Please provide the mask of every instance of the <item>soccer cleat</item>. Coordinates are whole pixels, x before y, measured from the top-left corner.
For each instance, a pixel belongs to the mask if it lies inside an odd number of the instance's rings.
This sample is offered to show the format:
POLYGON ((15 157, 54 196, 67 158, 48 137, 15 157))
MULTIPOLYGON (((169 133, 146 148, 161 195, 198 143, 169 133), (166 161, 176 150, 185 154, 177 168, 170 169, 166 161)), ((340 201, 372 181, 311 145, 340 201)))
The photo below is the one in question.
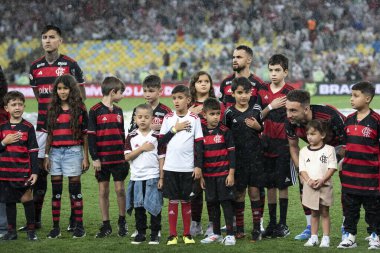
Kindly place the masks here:
POLYGON ((226 246, 232 246, 236 244, 236 241, 235 236, 231 235, 227 235, 223 240, 222 243, 226 246))
POLYGON ((118 226, 118 235, 119 237, 123 237, 127 236, 128 232, 128 226, 125 220, 121 221, 119 221, 118 226))
POLYGON ((39 239, 38 238, 36 234, 35 230, 29 230, 31 231, 27 231, 27 239, 31 241, 35 241, 39 239))
POLYGON ((323 236, 321 240, 321 242, 319 246, 321 248, 329 248, 330 246, 330 240, 328 236, 323 236))
POLYGON ((9 231, 0 239, 6 241, 12 240, 16 240, 18 238, 17 233, 16 231, 12 230, 13 231, 9 231))
POLYGON ((184 243, 187 244, 195 244, 195 240, 193 239, 191 235, 186 235, 182 237, 184 243))
POLYGON ((136 229, 131 235, 131 238, 135 238, 133 237, 137 236, 138 232, 136 229))
POLYGON ((67 228, 67 232, 73 232, 76 226, 76 224, 75 220, 70 219, 69 222, 69 224, 67 228))
POLYGON ((145 241, 146 241, 146 237, 145 234, 142 234, 138 233, 135 237, 133 241, 131 243, 136 245, 140 244, 145 241))
POLYGON ((245 233, 243 232, 236 232, 235 237, 237 239, 241 239, 245 237, 245 233))
POLYGON ((53 228, 49 233, 47 236, 47 238, 51 239, 55 239, 61 237, 61 235, 60 228, 53 228))
POLYGON ((73 233, 72 239, 73 237, 73 239, 84 238, 86 235, 85 228, 84 230, 83 226, 81 226, 77 225, 74 230, 73 233))
POLYGON ((370 237, 369 241, 369 245, 368 249, 371 250, 376 250, 380 249, 380 243, 379 238, 376 233, 373 232, 370 237))
MULTIPOLYGON (((23 232, 27 232, 28 230, 28 229, 27 225, 23 226, 18 229, 18 231, 23 232)), ((35 229, 40 229, 42 227, 41 222, 35 222, 35 229)))
POLYGON ((191 224, 190 230, 190 234, 193 236, 203 235, 203 230, 201 224, 201 222, 192 221, 191 224))
POLYGON ((254 242, 262 240, 262 235, 261 230, 257 229, 254 229, 251 234, 251 242, 254 242))
POLYGON ((209 222, 206 230, 204 236, 207 237, 213 234, 213 223, 211 222, 209 222))
POLYGON ((319 242, 318 239, 309 238, 308 241, 303 245, 306 247, 312 247, 317 246, 319 242))
POLYGON ((293 239, 298 240, 308 240, 311 236, 311 227, 309 224, 304 231, 300 234, 295 236, 295 238, 293 239))
POLYGON ((278 224, 274 230, 273 233, 273 237, 281 238, 286 237, 290 234, 290 231, 287 225, 282 224, 278 224))
POLYGON ((212 234, 203 239, 201 241, 202 244, 207 244, 217 242, 221 242, 223 241, 223 237, 220 235, 214 234, 212 234))
POLYGON ((178 241, 178 237, 176 236, 170 235, 172 236, 169 236, 167 241, 167 245, 177 245, 178 241))
POLYGON ((348 248, 356 248, 357 246, 356 241, 355 243, 356 239, 356 236, 353 235, 349 233, 347 237, 348 238, 346 238, 336 247, 339 248, 343 249, 348 248))
POLYGON ((151 234, 150 236, 150 240, 148 244, 151 245, 158 245, 160 240, 160 236, 159 238, 158 234, 156 235, 151 234))
POLYGON ((95 236, 95 238, 104 238, 110 236, 112 234, 112 230, 111 226, 105 225, 103 224, 100 228, 98 233, 95 236))
POLYGON ((262 234, 263 237, 266 238, 272 238, 274 237, 273 233, 274 235, 274 230, 276 229, 276 225, 274 224, 269 223, 267 227, 262 234))

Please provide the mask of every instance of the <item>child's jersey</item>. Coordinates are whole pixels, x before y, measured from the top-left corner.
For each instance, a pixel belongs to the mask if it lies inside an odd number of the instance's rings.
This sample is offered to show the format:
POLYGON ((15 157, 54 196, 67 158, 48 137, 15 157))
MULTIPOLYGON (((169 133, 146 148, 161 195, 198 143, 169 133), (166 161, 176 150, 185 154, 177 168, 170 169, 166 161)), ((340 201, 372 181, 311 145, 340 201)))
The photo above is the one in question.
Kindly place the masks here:
POLYGON ((164 166, 164 170, 172 171, 177 172, 193 172, 194 168, 194 164, 195 156, 202 156, 202 154, 196 154, 194 144, 203 140, 202 129, 200 119, 197 115, 189 111, 186 115, 182 117, 178 116, 175 112, 170 113, 165 116, 163 122, 160 132, 160 138, 169 132, 175 125, 177 121, 182 122, 187 121, 191 122, 189 128, 181 131, 177 132, 167 144, 166 149, 166 153, 164 166))
POLYGON ((90 109, 89 114, 88 133, 89 145, 89 149, 92 160, 100 160, 102 166, 107 167, 126 168, 126 164, 124 156, 125 136, 123 110, 114 104, 112 110, 101 102, 99 102, 90 109))
MULTIPOLYGON (((152 124, 161 125, 162 125, 163 120, 165 115, 173 111, 168 107, 165 105, 161 103, 159 103, 155 109, 153 111, 153 115, 152 124)), ((136 109, 134 108, 130 124, 130 128, 129 126, 128 132, 132 132, 134 130, 138 128, 138 127, 134 121, 134 118, 136 109)))
POLYGON ((364 195, 380 195, 380 154, 379 150, 380 136, 380 115, 372 110, 364 119, 357 121, 357 112, 354 113, 348 116, 345 122, 345 127, 344 129, 346 138, 345 156, 343 161, 341 177, 342 189, 343 192, 348 193, 364 195))
POLYGON ((0 139, 2 140, 9 134, 20 132, 22 136, 20 140, 14 143, 4 146, 0 145, 0 181, 26 182, 29 178, 31 174, 39 174, 39 168, 37 163, 38 147, 35 131, 33 125, 29 122, 23 119, 19 124, 12 124, 8 121, 0 125, 0 139))

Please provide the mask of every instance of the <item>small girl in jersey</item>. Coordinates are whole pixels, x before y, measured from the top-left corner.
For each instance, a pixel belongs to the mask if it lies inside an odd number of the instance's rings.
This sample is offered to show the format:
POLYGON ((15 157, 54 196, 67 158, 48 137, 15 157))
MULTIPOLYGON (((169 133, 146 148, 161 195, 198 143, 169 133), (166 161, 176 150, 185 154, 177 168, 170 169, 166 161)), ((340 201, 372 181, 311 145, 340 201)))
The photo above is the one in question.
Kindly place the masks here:
POLYGON ((320 216, 322 220, 322 226, 323 236, 319 247, 329 247, 330 241, 329 237, 330 231, 330 221, 329 208, 333 203, 333 189, 331 177, 336 170, 337 164, 335 150, 332 146, 323 143, 326 136, 326 128, 322 121, 312 120, 307 124, 306 128, 307 138, 309 145, 301 149, 299 156, 299 169, 301 177, 303 181, 303 187, 302 204, 312 210, 311 225, 311 236, 304 246, 315 246, 319 243, 318 238, 318 231, 320 216))
POLYGON ((52 99, 48 111, 46 125, 44 129, 48 134, 46 145, 44 165, 44 169, 50 172, 51 176, 52 190, 52 206, 53 228, 47 236, 49 238, 57 238, 61 236, 60 228, 59 224, 60 218, 62 187, 63 176, 69 177, 69 191, 71 203, 71 211, 75 220, 75 224, 73 232, 73 238, 83 238, 86 234, 83 225, 83 203, 80 178, 82 173, 88 170, 89 166, 88 147, 87 132, 88 116, 87 111, 81 97, 78 85, 74 77, 70 75, 64 75, 57 78, 54 84, 52 94, 52 99))

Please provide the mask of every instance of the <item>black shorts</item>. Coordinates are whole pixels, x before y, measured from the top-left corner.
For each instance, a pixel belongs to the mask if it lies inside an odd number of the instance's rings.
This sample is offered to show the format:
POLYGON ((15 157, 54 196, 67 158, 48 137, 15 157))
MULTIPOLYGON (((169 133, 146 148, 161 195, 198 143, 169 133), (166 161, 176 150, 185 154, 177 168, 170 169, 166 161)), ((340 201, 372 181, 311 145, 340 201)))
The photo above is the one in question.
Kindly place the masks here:
POLYGON ((126 178, 128 174, 129 169, 129 165, 123 165, 125 166, 115 167, 101 167, 103 168, 99 171, 96 171, 95 176, 99 183, 100 182, 109 182, 111 174, 112 174, 113 180, 116 181, 124 181, 126 178))
POLYGON ((164 171, 164 178, 163 195, 164 197, 169 199, 170 200, 183 200, 187 201, 191 199, 192 192, 193 185, 193 181, 194 181, 192 176, 193 172, 182 172, 164 171))
POLYGON ((205 183, 206 202, 215 202, 229 200, 234 200, 234 190, 233 186, 231 187, 227 187, 226 184, 226 180, 227 176, 221 176, 217 177, 204 177, 205 183))
POLYGON ((25 193, 27 191, 33 188, 30 187, 32 186, 25 186, 25 183, 23 182, 2 181, 0 181, 0 182, 0 203, 19 203, 21 199, 21 198, 25 193))
POLYGON ((263 172, 263 168, 262 159, 261 155, 258 155, 254 161, 246 161, 248 160, 238 162, 238 157, 237 159, 235 171, 235 187, 238 192, 242 192, 243 191, 248 187, 263 187, 265 182, 263 172))
POLYGON ((265 188, 273 188, 284 189, 295 184, 296 178, 296 173, 293 166, 291 165, 289 153, 276 157, 264 157, 264 162, 265 188))

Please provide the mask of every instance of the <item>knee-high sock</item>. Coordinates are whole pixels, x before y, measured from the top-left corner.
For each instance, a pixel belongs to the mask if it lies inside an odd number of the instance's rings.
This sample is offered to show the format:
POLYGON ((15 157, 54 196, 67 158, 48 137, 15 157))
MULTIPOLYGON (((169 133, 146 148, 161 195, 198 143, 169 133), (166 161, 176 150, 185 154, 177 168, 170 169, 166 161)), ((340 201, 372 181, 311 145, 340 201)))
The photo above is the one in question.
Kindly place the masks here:
POLYGON ((234 205, 236 220, 236 226, 237 232, 244 232, 244 216, 245 202, 236 202, 235 200, 234 205))
POLYGON ((25 215, 27 222, 27 229, 30 230, 34 230, 35 228, 35 211, 34 202, 35 201, 31 200, 24 203, 23 203, 25 214, 25 215))
POLYGON ((183 228, 184 230, 183 235, 190 235, 191 214, 191 205, 190 201, 181 201, 181 207, 183 223, 183 228))
POLYGON ((203 192, 200 192, 195 198, 191 200, 191 217, 193 221, 200 222, 201 220, 203 205, 203 192))
POLYGON ((169 200, 168 209, 169 230, 170 236, 177 236, 177 229, 178 211, 178 207, 179 201, 177 200, 169 200))
POLYGON ((279 199, 280 209, 280 219, 279 223, 285 225, 286 225, 287 212, 288 208, 288 199, 286 198, 281 198, 279 199))
POLYGON ((73 205, 72 210, 74 214, 74 218, 77 225, 82 225, 83 223, 83 200, 81 192, 81 182, 73 181, 74 182, 69 182, 69 188, 70 198, 72 202, 73 205))
POLYGON ((52 185, 52 193, 53 191, 52 198, 52 211, 53 225, 56 229, 57 228, 59 227, 60 217, 61 204, 62 188, 62 178, 60 179, 56 179, 51 181, 52 185))
POLYGON ((225 219, 226 227, 227 231, 227 235, 234 235, 233 226, 233 218, 234 214, 233 209, 233 205, 232 201, 228 200, 224 201, 221 201, 221 206, 222 206, 225 219))

